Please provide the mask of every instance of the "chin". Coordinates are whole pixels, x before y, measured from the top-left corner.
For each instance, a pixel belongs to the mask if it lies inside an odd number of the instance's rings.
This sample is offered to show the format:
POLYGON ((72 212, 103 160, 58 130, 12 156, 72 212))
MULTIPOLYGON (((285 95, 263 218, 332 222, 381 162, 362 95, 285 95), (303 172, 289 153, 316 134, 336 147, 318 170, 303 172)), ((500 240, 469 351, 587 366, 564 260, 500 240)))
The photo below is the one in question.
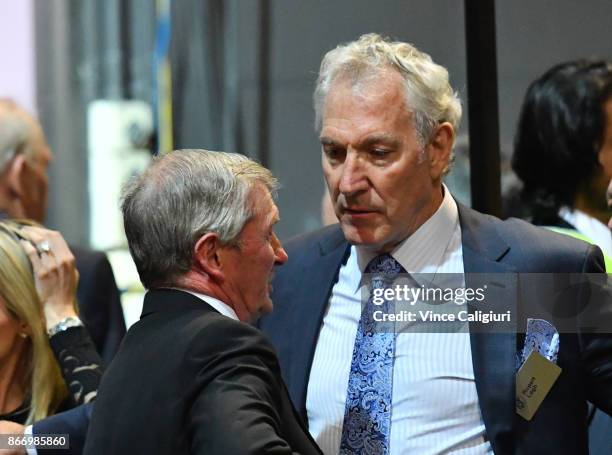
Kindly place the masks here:
POLYGON ((375 248, 383 243, 375 234, 372 229, 360 229, 355 227, 351 225, 342 225, 343 234, 348 242, 353 245, 369 248, 375 248))
POLYGON ((271 299, 268 297, 265 298, 265 303, 260 307, 259 312, 260 315, 270 314, 273 310, 273 305, 271 299))
POLYGON ((397 245, 400 242, 395 242, 387 238, 382 239, 377 237, 373 235, 367 236, 364 235, 360 236, 350 236, 345 233, 345 236, 348 242, 352 245, 354 245, 363 249, 369 251, 379 254, 391 252, 397 245))

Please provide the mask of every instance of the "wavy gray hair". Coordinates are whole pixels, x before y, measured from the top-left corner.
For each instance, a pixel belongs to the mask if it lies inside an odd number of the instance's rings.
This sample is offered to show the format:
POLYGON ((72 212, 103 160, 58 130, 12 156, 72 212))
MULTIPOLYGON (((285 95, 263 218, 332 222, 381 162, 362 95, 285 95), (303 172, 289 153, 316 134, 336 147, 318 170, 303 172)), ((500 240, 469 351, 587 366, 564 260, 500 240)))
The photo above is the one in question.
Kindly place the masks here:
POLYGON ((364 80, 369 79, 385 69, 392 68, 398 71, 404 79, 406 101, 413 114, 414 126, 422 145, 426 144, 438 123, 448 122, 457 130, 461 119, 462 107, 458 96, 450 86, 448 71, 443 67, 433 62, 429 55, 420 51, 410 44, 402 42, 393 42, 376 34, 365 34, 355 41, 340 45, 326 54, 322 61, 314 94, 315 124, 317 131, 321 131, 326 97, 332 84, 336 79, 344 77, 350 78, 355 85, 364 80))
POLYGON ((230 153, 201 150, 177 150, 156 158, 143 173, 126 184, 122 197, 122 211, 129 248, 143 284, 147 288, 173 284, 176 279, 190 270, 193 258, 193 248, 199 237, 208 232, 215 232, 224 244, 237 244, 241 232, 246 222, 257 212, 250 200, 251 189, 256 185, 263 184, 273 195, 278 187, 277 181, 268 169, 242 155, 230 153))

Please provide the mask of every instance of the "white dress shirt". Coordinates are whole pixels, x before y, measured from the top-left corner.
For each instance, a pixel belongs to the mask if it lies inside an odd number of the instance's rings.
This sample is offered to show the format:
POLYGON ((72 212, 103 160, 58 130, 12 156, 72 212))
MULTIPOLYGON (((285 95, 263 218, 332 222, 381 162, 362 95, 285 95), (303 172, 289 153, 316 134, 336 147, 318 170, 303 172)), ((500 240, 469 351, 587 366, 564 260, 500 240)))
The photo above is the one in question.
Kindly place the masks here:
MULTIPOLYGON (((485 439, 485 427, 480 413, 473 369, 469 333, 398 333, 396 340, 393 380, 390 454, 492 454, 490 443, 485 439)), ((306 405, 310 431, 326 455, 339 453, 352 354, 361 311, 362 273, 373 255, 353 246, 346 264, 340 268, 338 281, 333 288, 318 339, 308 385, 306 405)), ((457 205, 445 187, 445 196, 439 209, 417 231, 395 248, 390 254, 410 273, 459 273, 463 282, 463 257, 457 205)))
POLYGON ((229 305, 218 299, 208 295, 195 292, 190 290, 174 288, 188 293, 202 300, 211 306, 216 310, 223 315, 231 318, 238 321, 239 319, 233 308, 229 306, 229 305))

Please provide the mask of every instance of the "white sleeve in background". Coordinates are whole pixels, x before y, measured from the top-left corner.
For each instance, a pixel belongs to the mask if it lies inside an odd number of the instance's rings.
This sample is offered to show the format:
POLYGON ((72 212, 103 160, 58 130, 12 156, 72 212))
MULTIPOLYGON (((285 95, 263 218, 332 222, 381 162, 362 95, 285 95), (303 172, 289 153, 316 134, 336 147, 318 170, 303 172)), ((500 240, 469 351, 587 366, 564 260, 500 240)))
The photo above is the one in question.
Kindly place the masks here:
MULTIPOLYGON (((27 427, 26 425, 24 432, 24 436, 32 436, 33 434, 33 427, 32 425, 28 425, 27 427)), ((31 447, 26 448, 26 451, 28 455, 38 455, 35 447, 31 447)))

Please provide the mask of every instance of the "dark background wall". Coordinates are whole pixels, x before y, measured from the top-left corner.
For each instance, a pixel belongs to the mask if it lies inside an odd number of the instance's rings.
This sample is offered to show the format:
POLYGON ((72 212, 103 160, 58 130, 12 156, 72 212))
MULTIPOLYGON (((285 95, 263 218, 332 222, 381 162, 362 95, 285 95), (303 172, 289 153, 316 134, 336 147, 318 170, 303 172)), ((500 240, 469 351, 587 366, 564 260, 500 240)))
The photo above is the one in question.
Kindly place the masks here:
MULTIPOLYGON (((321 56, 340 42, 357 38, 360 34, 374 31, 413 43, 449 69, 452 83, 461 95, 467 113, 464 17, 463 1, 452 0, 224 0, 178 0, 173 3, 173 30, 171 52, 174 73, 175 147, 198 147, 237 151, 264 161, 280 179, 283 186, 278 201, 283 216, 278 230, 282 239, 319 226, 319 204, 323 189, 318 141, 314 131, 311 95, 321 56)), ((152 1, 85 0, 79 1, 49 0, 36 2, 39 105, 41 117, 56 156, 52 174, 49 224, 63 231, 72 243, 87 243, 87 213, 84 111, 87 102, 99 97, 131 97, 151 101, 153 81, 152 54, 155 35, 155 13, 152 1)), ((502 150, 509 154, 520 104, 528 83, 556 62, 582 56, 612 57, 612 43, 609 32, 612 21, 612 2, 608 0, 513 0, 496 2, 500 121, 502 150)), ((461 133, 467 132, 467 119, 464 115, 461 133)))
POLYGON ((174 68, 177 93, 173 103, 178 114, 175 139, 177 147, 203 147, 238 151, 261 160, 279 177, 282 185, 278 200, 282 218, 279 228, 281 239, 320 226, 320 200, 323 193, 323 183, 320 167, 320 148, 314 128, 312 94, 321 58, 326 52, 342 42, 350 41, 367 32, 377 32, 390 37, 411 42, 431 55, 435 60, 449 69, 454 87, 466 98, 464 28, 461 3, 454 0, 415 1, 387 0, 376 2, 376 7, 368 0, 344 1, 309 0, 305 1, 269 1, 268 30, 263 32, 261 17, 266 2, 239 2, 238 8, 232 9, 232 2, 223 2, 222 14, 216 15, 196 2, 190 2, 195 9, 187 9, 184 2, 175 15, 175 26, 182 31, 174 37, 173 49, 180 62, 188 63, 185 54, 193 56, 209 53, 208 63, 216 62, 217 70, 190 59, 191 67, 174 68), (211 70, 219 78, 221 67, 227 77, 231 64, 237 75, 238 101, 228 114, 228 103, 220 93, 233 97, 232 88, 218 80, 211 81, 211 70), (261 87, 261 44, 267 38, 269 90, 261 87), (228 124, 236 125, 234 141, 226 139, 222 133, 228 124), (269 111, 261 113, 262 100, 267 94, 269 111), (267 144, 262 145, 258 139, 261 133, 268 135, 267 144), (187 30, 202 32, 198 41, 187 30), (228 18, 231 12, 237 13, 234 22, 228 18), (213 37, 205 30, 215 30, 213 37), (224 48, 226 57, 218 55, 224 48))

